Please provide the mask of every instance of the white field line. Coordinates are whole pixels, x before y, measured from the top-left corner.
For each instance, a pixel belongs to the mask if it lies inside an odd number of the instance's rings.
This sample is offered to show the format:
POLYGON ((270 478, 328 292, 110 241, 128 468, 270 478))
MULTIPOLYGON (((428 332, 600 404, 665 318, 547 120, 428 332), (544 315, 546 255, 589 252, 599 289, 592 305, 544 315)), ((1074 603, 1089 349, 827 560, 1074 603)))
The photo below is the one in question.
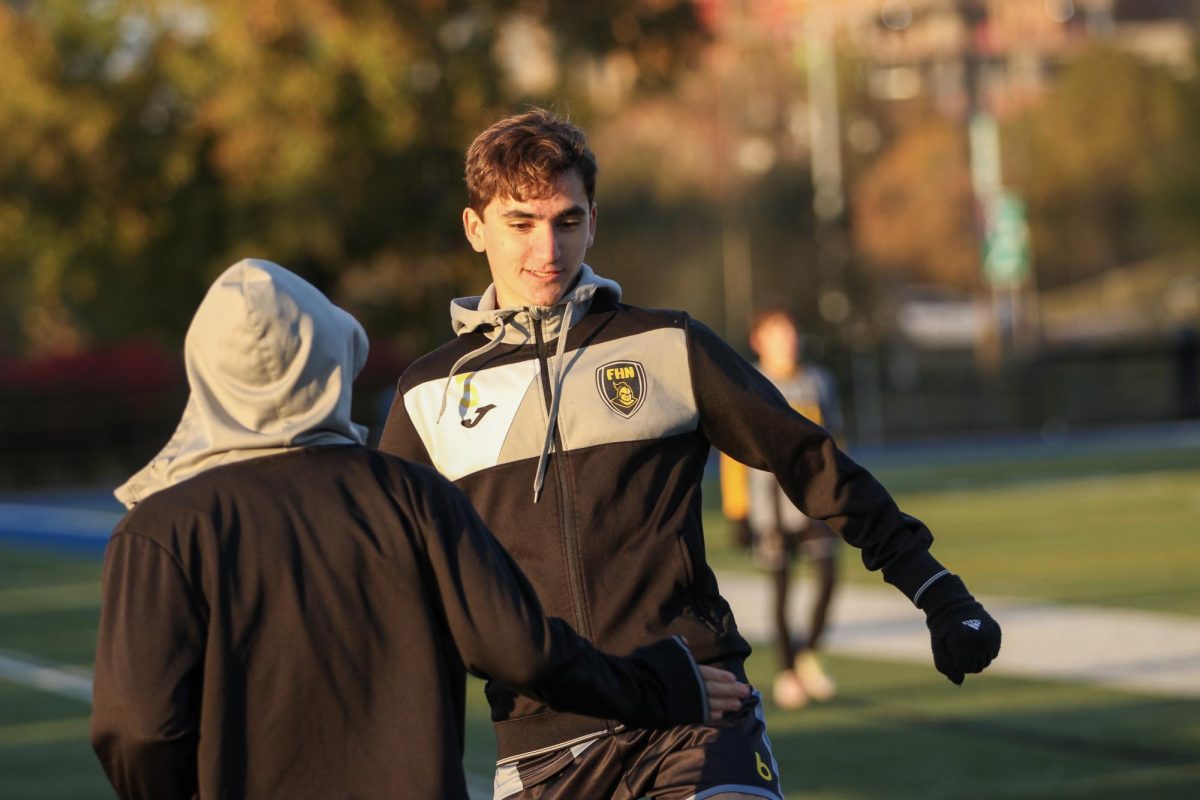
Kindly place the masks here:
POLYGON ((83 669, 54 664, 21 654, 0 650, 0 678, 90 704, 92 699, 92 677, 90 672, 83 669))

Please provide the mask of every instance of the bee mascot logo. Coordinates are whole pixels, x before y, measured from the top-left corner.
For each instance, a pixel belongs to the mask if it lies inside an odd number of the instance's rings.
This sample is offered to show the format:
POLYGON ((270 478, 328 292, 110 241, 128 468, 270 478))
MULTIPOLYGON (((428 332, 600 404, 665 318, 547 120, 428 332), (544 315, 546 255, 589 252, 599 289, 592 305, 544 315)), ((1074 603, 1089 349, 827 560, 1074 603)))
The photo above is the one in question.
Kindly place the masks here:
POLYGON ((596 372, 597 387, 602 397, 611 409, 626 418, 630 417, 642 406, 647 386, 644 369, 640 363, 629 361, 614 361, 599 367, 596 372))

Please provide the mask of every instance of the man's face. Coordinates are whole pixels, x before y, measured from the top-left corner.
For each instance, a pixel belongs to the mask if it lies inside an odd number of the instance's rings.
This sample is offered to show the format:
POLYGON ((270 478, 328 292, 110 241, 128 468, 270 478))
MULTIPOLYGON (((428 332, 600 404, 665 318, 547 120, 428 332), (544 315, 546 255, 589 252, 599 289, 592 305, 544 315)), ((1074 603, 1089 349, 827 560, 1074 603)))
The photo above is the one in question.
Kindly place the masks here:
POLYGON ((799 353, 799 338, 796 329, 785 316, 772 316, 765 319, 755 328, 750 337, 751 347, 763 363, 775 367, 790 367, 796 363, 799 353))
POLYGON ((464 209, 463 218, 466 235, 475 251, 486 253, 496 290, 499 307, 548 306, 555 304, 573 284, 579 272, 587 248, 592 244, 596 225, 596 208, 588 201, 581 176, 573 169, 557 178, 546 196, 519 201, 509 197, 494 197, 480 215, 470 208, 464 209))

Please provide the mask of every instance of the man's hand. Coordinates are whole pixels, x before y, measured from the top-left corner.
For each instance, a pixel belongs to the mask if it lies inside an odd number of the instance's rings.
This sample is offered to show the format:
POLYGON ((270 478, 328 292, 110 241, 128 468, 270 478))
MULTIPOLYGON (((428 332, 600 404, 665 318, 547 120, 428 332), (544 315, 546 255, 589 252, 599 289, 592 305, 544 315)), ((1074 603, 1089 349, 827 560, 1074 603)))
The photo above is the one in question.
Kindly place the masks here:
POLYGON ((1001 627, 975 599, 958 576, 948 575, 934 582, 920 598, 919 607, 926 612, 928 626, 931 636, 931 645, 936 669, 957 685, 962 685, 966 673, 978 673, 988 666, 999 652, 1001 640, 1001 627))
POLYGON ((704 682, 709 701, 709 722, 719 721, 726 713, 735 712, 740 708, 743 699, 749 696, 750 690, 748 686, 739 682, 734 674, 722 669, 706 665, 699 665, 699 671, 704 682))

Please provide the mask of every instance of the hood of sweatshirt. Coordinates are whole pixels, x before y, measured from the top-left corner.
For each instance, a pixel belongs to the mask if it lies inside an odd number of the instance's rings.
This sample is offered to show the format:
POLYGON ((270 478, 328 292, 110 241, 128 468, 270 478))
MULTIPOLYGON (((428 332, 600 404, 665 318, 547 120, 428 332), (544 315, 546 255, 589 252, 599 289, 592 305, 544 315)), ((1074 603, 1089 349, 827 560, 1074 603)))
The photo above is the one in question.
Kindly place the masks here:
POLYGON ((502 331, 501 341, 510 344, 521 344, 532 340, 532 322, 542 319, 546 336, 554 339, 563 323, 568 329, 586 313, 594 296, 598 293, 609 294, 615 301, 621 298, 621 287, 615 281, 598 276, 587 264, 582 264, 576 284, 554 306, 546 307, 537 306, 501 308, 497 306, 496 288, 494 283, 480 296, 458 298, 451 301, 450 310, 452 328, 456 336, 480 330, 491 339, 502 331), (564 319, 562 312, 569 304, 572 310, 571 319, 564 319))
POLYGON ((367 359, 368 341, 362 326, 305 280, 272 262, 248 258, 230 267, 212 284, 191 322, 185 340, 185 365, 191 394, 175 434, 151 462, 115 491, 116 497, 129 508, 151 494, 216 466, 314 445, 364 444, 367 430, 350 421, 351 385, 367 359))

